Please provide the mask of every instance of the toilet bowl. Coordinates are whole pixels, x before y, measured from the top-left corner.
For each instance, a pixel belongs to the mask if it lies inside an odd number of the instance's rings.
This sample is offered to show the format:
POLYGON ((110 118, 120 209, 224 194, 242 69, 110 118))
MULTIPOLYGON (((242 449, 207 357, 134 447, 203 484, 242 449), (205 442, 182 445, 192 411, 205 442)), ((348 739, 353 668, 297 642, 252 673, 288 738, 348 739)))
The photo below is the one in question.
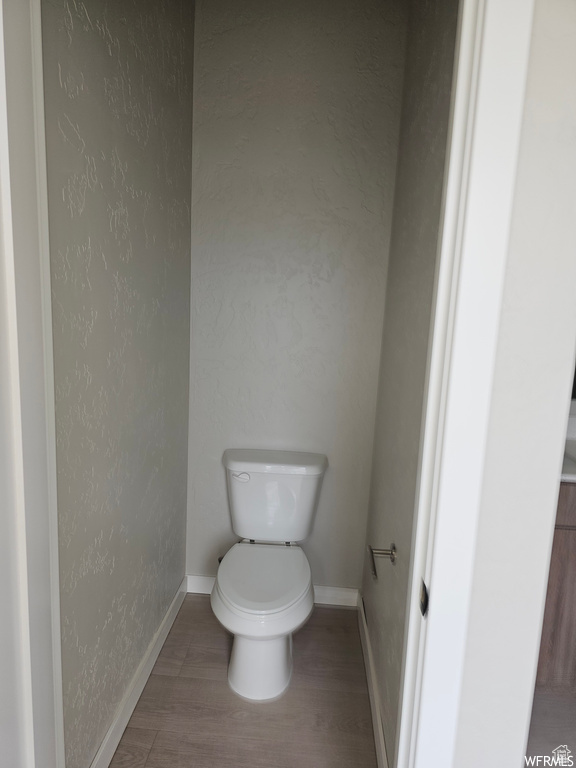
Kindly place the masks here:
POLYGON ((301 547, 276 544, 261 544, 242 542, 233 546, 222 560, 211 597, 211 604, 215 615, 223 626, 235 636, 228 671, 228 682, 233 691, 246 699, 263 701, 279 697, 289 687, 292 671, 292 634, 306 622, 313 610, 314 594, 309 564, 301 547))
POLYGON ((306 622, 313 610, 314 596, 310 566, 305 554, 296 543, 307 537, 311 530, 327 460, 324 455, 301 452, 236 449, 225 451, 223 458, 233 530, 244 539, 229 550, 221 561, 211 595, 211 606, 218 620, 234 637, 228 672, 229 686, 241 697, 255 701, 271 700, 282 695, 289 685, 292 672, 292 634, 306 622))

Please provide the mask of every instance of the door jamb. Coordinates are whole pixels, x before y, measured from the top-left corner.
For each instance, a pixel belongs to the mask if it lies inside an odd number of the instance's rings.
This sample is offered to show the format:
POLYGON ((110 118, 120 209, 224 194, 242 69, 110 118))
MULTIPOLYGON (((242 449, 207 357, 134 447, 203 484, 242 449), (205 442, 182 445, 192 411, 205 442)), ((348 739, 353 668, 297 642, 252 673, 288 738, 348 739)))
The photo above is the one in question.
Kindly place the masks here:
POLYGON ((8 374, 15 389, 13 404, 13 439, 8 438, 15 470, 12 480, 18 502, 13 511, 15 523, 20 533, 19 559, 20 583, 17 600, 21 629, 27 636, 21 659, 30 699, 24 737, 29 746, 26 758, 28 768, 40 763, 47 768, 65 768, 64 745, 56 481, 56 447, 46 161, 40 0, 2 2, 0 44, 2 88, 0 150, 5 162, 3 173, 4 218, 9 224, 2 233, 3 254, 10 266, 7 290, 13 297, 11 338, 12 348, 6 362, 8 374))
MULTIPOLYGON (((463 585, 461 610, 456 626, 446 629, 453 634, 454 663, 460 669, 466 645, 466 619, 471 598, 471 572, 481 489, 480 478, 485 443, 512 208, 531 35, 534 0, 513 0, 498 7, 498 0, 461 0, 460 4, 440 235, 420 452, 420 463, 412 553, 412 562, 399 715, 397 768, 417 768, 422 758, 417 753, 423 707, 430 706, 428 690, 422 688, 432 660, 427 645, 428 619, 422 620, 419 607, 420 579, 431 588, 431 605, 438 600, 432 582, 434 559, 434 545, 438 527, 449 525, 444 505, 447 473, 467 470, 454 464, 455 421, 465 413, 469 418, 466 429, 477 433, 476 457, 469 462, 470 508, 475 510, 461 532, 465 540, 457 562, 452 563, 463 585), (499 162, 500 182, 498 193, 493 195, 484 172, 486 166, 499 162), (490 233, 482 232, 478 208, 478 196, 492 194, 483 212, 493 223, 490 233), (462 336, 467 331, 478 339, 472 352, 462 336), (482 323, 474 315, 481 309, 482 323)), ((445 735, 449 742, 454 739, 458 708, 460 680, 445 688, 443 708, 446 714, 445 735)), ((439 758, 447 765, 449 746, 439 758)))

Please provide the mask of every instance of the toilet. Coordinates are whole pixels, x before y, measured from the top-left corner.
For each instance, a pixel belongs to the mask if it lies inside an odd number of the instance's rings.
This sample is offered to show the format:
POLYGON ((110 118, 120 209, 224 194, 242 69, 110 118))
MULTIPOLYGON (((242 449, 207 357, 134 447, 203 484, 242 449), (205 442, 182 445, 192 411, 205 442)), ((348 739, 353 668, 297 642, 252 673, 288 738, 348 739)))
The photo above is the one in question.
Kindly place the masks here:
POLYGON ((282 695, 289 685, 292 671, 292 634, 307 621, 313 609, 314 597, 310 566, 304 552, 296 543, 307 538, 311 531, 323 477, 328 464, 326 456, 307 452, 229 449, 223 456, 233 531, 243 539, 231 548, 221 561, 211 595, 211 606, 218 620, 234 637, 228 672, 229 686, 241 697, 256 701, 272 700, 282 695))

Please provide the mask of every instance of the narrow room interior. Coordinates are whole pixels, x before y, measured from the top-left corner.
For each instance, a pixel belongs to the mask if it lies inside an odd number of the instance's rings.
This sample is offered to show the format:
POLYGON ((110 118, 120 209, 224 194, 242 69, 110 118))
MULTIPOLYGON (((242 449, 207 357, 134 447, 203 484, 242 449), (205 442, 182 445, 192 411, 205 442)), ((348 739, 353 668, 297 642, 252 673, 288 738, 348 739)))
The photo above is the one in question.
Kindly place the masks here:
POLYGON ((458 7, 456 1, 427 6, 409 2, 313 3, 216 2, 110 3, 94 0, 82 3, 43 2, 42 22, 55 378, 64 719, 67 768, 84 768, 95 759, 137 668, 186 577, 187 591, 209 593, 220 557, 238 540, 231 527, 221 454, 229 447, 299 450, 324 453, 329 461, 311 535, 301 544, 311 567, 317 602, 356 608, 364 572, 364 598, 378 666, 393 658, 382 693, 388 740, 394 745, 414 503, 458 7), (379 561, 378 568, 394 574, 396 592, 384 596, 365 559, 367 528, 374 548, 394 535, 399 554, 396 566, 379 561), (378 646, 385 610, 390 610, 398 632, 378 646), (382 531, 381 508, 395 505, 396 531, 382 531))
MULTIPOLYGON (((68 768, 157 768, 169 765, 396 766, 407 760, 411 732, 403 711, 415 690, 418 628, 427 614, 429 575, 414 574, 414 559, 424 562, 424 533, 417 531, 424 436, 448 180, 447 150, 454 125, 454 60, 461 65, 460 87, 477 97, 459 54, 463 4, 456 0, 277 3, 260 0, 142 0, 42 0, 32 37, 35 97, 42 120, 38 202, 47 249, 38 304, 50 327, 43 340, 48 443, 54 517, 50 542, 51 603, 31 619, 32 703, 38 705, 35 625, 52 623, 52 656, 55 760, 68 768), (281 636, 287 652, 281 697, 236 696, 230 670, 241 632, 230 630, 214 605, 227 563, 238 545, 251 550, 301 551, 306 576, 306 616, 281 636), (271 474, 310 475, 308 456, 325 457, 317 490, 306 507, 312 525, 300 535, 253 536, 237 528, 229 484, 251 482, 260 469, 226 464, 229 450, 278 452, 259 460, 271 474)), ((478 61, 490 52, 469 42, 493 29, 495 15, 473 24, 468 16, 467 45, 478 61)), ((434 713, 426 687, 438 666, 427 665, 421 743, 434 738, 434 713)), ((492 585, 479 564, 473 585, 487 588, 470 611, 470 624, 484 613, 492 585)), ((492 148, 512 189, 516 171, 506 165, 506 140, 518 152, 519 139, 506 136, 492 148)), ((293 503, 278 494, 289 479, 273 485, 260 509, 284 512, 293 503)), ((463 679, 462 724, 471 723, 475 673, 463 679)), ((568 346, 568 329, 550 349, 551 368, 563 366, 560 345, 568 346)), ((513 268, 503 318, 514 316, 513 268)), ((270 596, 275 583, 263 575, 262 588, 270 596)), ((463 665, 485 650, 472 646, 463 665)), ((14 301, 22 324, 23 296, 14 301)), ((488 548, 479 537, 478 558, 488 548)))

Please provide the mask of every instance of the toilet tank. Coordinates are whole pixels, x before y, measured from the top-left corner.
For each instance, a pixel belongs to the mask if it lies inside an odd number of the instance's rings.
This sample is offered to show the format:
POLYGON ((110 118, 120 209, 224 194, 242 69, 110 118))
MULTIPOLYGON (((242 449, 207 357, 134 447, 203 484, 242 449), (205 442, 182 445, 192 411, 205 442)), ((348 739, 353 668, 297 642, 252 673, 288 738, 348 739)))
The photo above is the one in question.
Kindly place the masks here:
POLYGON ((326 455, 303 452, 243 449, 227 449, 223 455, 233 531, 242 538, 275 542, 300 541, 306 539, 311 532, 323 477, 328 464, 326 455))

